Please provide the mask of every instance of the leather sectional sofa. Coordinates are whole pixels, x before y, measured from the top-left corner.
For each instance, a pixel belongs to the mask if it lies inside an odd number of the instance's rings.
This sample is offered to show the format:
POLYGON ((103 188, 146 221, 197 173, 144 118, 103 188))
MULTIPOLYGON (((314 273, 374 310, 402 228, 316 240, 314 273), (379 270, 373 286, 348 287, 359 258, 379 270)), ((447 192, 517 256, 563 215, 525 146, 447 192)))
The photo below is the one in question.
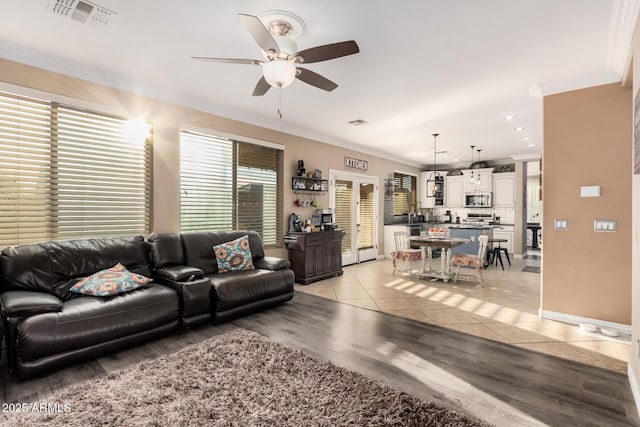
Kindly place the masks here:
POLYGON ((178 234, 152 234, 148 239, 150 246, 153 263, 156 269, 155 276, 159 282, 177 288, 182 288, 185 295, 182 318, 187 325, 210 319, 219 322, 245 315, 293 299, 295 274, 289 268, 290 264, 288 260, 265 256, 262 241, 258 233, 250 231, 205 232, 195 231, 178 234), (228 272, 219 275, 217 261, 213 255, 213 247, 222 243, 239 238, 248 235, 254 269, 228 272), (205 294, 210 296, 209 305, 205 308, 203 304, 205 294), (190 288, 197 287, 197 291, 190 288))
POLYGON ((37 375, 64 366, 136 345, 176 331, 182 326, 188 326, 213 320, 221 321, 248 314, 293 298, 293 276, 287 260, 265 257, 258 233, 236 231, 214 233, 153 234, 147 242, 143 236, 85 239, 21 245, 3 249, 0 255, 0 304, 9 372, 21 377, 37 375), (84 278, 119 264, 136 277, 153 277, 153 281, 134 290, 109 296, 93 296, 72 292, 84 278), (212 245, 234 239, 248 234, 255 270, 218 273, 212 245))

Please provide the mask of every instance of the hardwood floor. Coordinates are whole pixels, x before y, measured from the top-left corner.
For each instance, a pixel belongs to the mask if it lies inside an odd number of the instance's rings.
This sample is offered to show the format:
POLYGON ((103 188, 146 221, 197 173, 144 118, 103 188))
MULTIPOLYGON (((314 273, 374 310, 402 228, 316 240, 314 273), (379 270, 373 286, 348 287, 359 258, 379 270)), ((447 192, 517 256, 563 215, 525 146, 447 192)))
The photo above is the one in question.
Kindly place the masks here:
POLYGON ((202 326, 83 364, 55 372, 45 377, 19 382, 7 375, 4 355, 1 363, 0 394, 4 402, 25 402, 44 401, 49 394, 63 387, 130 366, 139 361, 175 351, 185 346, 238 327, 256 331, 278 342, 302 348, 311 354, 408 392, 418 397, 442 403, 453 409, 472 415, 499 426, 639 426, 640 422, 626 375, 548 355, 429 324, 298 292, 290 303, 225 324, 202 326))

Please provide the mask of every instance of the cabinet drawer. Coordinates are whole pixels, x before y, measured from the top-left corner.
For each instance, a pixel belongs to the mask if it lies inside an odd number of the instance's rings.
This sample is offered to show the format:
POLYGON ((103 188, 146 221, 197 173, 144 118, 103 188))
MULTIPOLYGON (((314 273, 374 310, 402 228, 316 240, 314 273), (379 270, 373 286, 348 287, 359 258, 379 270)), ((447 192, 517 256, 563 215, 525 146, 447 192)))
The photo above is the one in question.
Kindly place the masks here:
POLYGON ((306 240, 308 246, 309 245, 324 243, 325 239, 324 236, 319 235, 319 233, 313 233, 315 234, 310 234, 306 236, 306 240))

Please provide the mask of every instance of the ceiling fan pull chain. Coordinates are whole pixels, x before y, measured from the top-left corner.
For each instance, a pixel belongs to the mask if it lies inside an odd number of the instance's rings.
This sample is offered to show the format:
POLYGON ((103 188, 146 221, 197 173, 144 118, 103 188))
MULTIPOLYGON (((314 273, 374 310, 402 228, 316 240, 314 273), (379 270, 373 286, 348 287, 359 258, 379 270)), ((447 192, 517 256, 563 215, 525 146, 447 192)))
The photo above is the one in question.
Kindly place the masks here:
POLYGON ((281 96, 282 86, 280 85, 278 85, 278 105, 277 112, 280 119, 283 117, 281 107, 281 96))

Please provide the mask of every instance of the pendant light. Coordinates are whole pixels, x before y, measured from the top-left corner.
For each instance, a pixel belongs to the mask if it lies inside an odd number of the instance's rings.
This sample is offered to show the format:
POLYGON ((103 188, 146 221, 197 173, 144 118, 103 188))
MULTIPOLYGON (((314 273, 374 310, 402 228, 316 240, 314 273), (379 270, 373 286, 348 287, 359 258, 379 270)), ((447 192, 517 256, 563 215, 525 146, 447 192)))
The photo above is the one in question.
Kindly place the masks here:
POLYGON ((433 158, 434 156, 433 165, 433 171, 428 182, 432 182, 431 193, 427 193, 427 197, 435 197, 436 191, 438 191, 438 178, 441 176, 437 170, 437 139, 438 133, 431 134, 434 138, 433 158))
MULTIPOLYGON (((471 169, 470 177, 469 181, 471 185, 475 185, 476 177, 473 169, 471 169)), ((475 144, 470 146, 471 150, 471 161, 470 168, 474 167, 473 166, 473 160, 475 144)))
MULTIPOLYGON (((480 176, 478 173, 476 177, 475 187, 475 191, 479 191, 480 189, 481 184, 480 180, 480 176)), ((477 159, 478 164, 480 161, 480 154, 482 150, 481 149, 477 149, 478 156, 477 159)))

